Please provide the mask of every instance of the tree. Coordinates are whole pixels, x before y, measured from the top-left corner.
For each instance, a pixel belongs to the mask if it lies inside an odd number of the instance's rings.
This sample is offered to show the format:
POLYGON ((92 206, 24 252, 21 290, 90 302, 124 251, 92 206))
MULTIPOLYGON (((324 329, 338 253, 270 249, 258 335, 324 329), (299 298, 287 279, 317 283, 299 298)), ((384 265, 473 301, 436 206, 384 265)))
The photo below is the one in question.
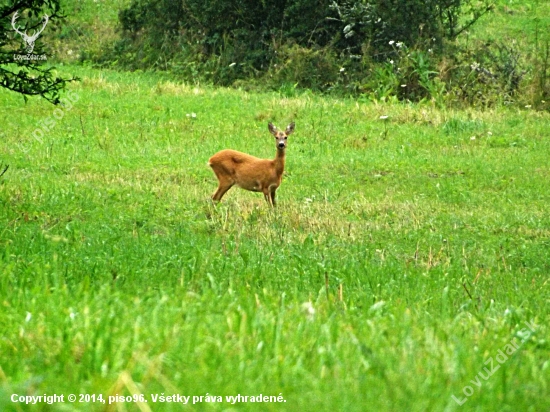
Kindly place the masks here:
POLYGON ((22 94, 26 100, 28 96, 39 95, 54 104, 59 104, 60 94, 68 82, 76 80, 76 78, 63 78, 56 75, 53 67, 46 67, 41 57, 46 55, 39 41, 34 42, 47 23, 53 26, 56 20, 66 17, 61 12, 60 0, 0 0, 0 87, 22 94), (19 35, 24 35, 25 44, 19 35))

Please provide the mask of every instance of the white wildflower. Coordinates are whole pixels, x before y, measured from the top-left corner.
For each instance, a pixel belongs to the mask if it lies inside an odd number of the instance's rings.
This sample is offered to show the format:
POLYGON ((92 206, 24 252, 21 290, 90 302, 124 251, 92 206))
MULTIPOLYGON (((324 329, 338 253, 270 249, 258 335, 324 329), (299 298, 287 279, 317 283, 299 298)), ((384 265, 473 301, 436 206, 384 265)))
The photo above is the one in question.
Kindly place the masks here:
POLYGON ((370 312, 374 312, 379 310, 383 308, 385 305, 385 301, 381 300, 372 305, 369 310, 370 312))
POLYGON ((302 312, 306 317, 306 318, 310 320, 313 319, 313 318, 315 314, 315 309, 312 304, 312 303, 308 301, 309 302, 304 302, 301 306, 302 312))

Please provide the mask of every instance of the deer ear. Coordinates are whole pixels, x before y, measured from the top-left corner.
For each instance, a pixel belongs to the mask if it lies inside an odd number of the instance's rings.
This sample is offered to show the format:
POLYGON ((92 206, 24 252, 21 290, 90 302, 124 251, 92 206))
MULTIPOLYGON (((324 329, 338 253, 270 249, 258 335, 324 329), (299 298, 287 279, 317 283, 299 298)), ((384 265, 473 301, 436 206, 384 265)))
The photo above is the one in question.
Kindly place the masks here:
POLYGON ((291 134, 292 133, 293 133, 295 127, 295 123, 293 122, 291 123, 287 126, 287 127, 285 132, 287 136, 291 134))
POLYGON ((272 123, 268 123, 268 126, 269 132, 275 136, 277 136, 277 129, 272 123))

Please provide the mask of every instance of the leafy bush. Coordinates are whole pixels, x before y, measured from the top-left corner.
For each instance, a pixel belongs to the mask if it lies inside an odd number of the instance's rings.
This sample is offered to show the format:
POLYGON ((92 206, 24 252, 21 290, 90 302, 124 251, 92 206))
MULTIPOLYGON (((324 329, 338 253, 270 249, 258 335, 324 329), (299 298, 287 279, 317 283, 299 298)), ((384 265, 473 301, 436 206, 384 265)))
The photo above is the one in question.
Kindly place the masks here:
POLYGON ((295 87, 304 88, 314 90, 327 90, 336 84, 340 73, 338 61, 332 49, 328 48, 308 48, 294 44, 281 47, 277 52, 277 58, 266 78, 273 84, 277 85, 281 84, 284 85, 291 84, 295 87))
POLYGON ((452 54, 447 82, 449 92, 454 100, 463 101, 472 105, 492 106, 498 103, 510 104, 516 101, 520 89, 521 81, 527 72, 522 66, 519 50, 514 45, 513 41, 506 42, 486 42, 473 46, 467 50, 458 50, 452 54))
POLYGON ((419 49, 411 50, 402 42, 389 41, 389 45, 393 47, 393 59, 375 66, 363 87, 363 92, 368 94, 375 98, 384 100, 391 96, 396 96, 401 100, 418 101, 424 99, 434 98, 441 95, 444 87, 438 80, 436 76, 438 72, 435 67, 435 61, 432 50, 425 52, 419 49))
MULTIPOLYGON (((130 54, 126 54, 126 64, 143 67, 156 67, 172 60, 182 60, 182 56, 201 62, 207 62, 212 58, 222 66, 209 62, 207 73, 216 82, 227 83, 255 72, 265 73, 278 57, 275 52, 284 45, 288 44, 318 50, 329 46, 342 60, 354 55, 360 57, 365 54, 377 61, 384 60, 394 51, 388 45, 391 39, 413 45, 429 40, 432 48, 441 44, 443 39, 454 36, 459 29, 456 23, 459 19, 461 7, 470 4, 470 0, 431 0, 427 2, 418 0, 365 0, 361 1, 343 0, 339 1, 319 0, 313 5, 307 0, 291 0, 287 2, 272 0, 239 0, 235 2, 190 0, 134 0, 130 7, 120 12, 120 19, 123 36, 118 51, 131 50, 130 54), (237 67, 229 71, 219 68, 235 62, 237 67)), ((478 19, 486 7, 477 9, 469 23, 478 19)))
POLYGON ((123 37, 117 51, 127 57, 122 63, 133 68, 161 67, 186 73, 190 63, 198 66, 201 77, 219 84, 230 84, 237 79, 250 77, 266 71, 277 57, 276 53, 278 47, 289 42, 304 46, 315 44, 323 45, 328 43, 333 35, 328 29, 333 23, 325 19, 329 4, 329 0, 320 0, 317 7, 312 7, 310 2, 299 0, 287 3, 270 0, 259 2, 252 0, 242 0, 235 2, 188 0, 179 1, 169 0, 154 1, 146 0, 134 0, 130 7, 120 12, 120 19, 123 37))

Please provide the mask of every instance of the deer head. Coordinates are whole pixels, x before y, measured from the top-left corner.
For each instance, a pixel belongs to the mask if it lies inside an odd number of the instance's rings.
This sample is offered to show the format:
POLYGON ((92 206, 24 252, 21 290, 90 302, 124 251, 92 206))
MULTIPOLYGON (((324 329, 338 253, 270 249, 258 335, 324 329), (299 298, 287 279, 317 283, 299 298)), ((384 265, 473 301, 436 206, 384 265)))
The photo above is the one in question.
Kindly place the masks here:
POLYGON ((43 24, 42 28, 38 30, 31 36, 27 35, 26 30, 22 33, 19 29, 15 24, 18 16, 18 12, 15 12, 12 18, 12 26, 16 33, 22 36, 23 40, 28 44, 26 49, 29 54, 33 52, 35 44, 35 42, 38 37, 42 32, 46 26, 49 20, 49 16, 45 14, 43 18, 43 24))
POLYGON ((287 127, 285 131, 286 132, 279 131, 272 123, 268 123, 268 128, 270 132, 275 138, 277 141, 277 148, 282 150, 286 148, 287 142, 287 138, 294 130, 295 125, 293 121, 287 127))

